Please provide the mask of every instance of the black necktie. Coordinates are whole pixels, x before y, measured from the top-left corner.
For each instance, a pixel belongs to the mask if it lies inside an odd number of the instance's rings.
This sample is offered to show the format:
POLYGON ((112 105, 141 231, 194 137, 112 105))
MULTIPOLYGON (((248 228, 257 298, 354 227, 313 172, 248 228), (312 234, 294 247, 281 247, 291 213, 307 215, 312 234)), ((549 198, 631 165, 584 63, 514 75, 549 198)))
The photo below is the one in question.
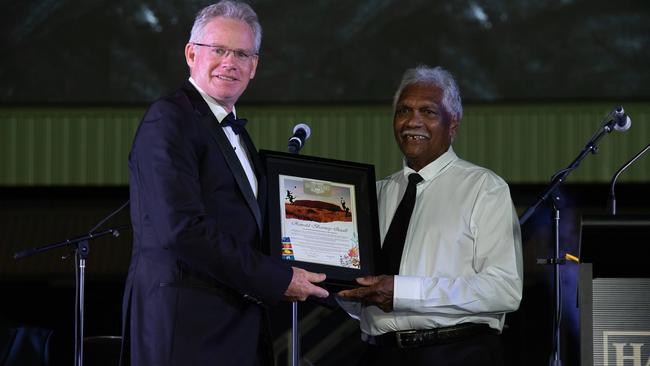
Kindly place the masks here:
POLYGON ((246 119, 239 119, 235 118, 231 111, 221 122, 221 127, 223 127, 230 126, 236 134, 240 134, 243 131, 247 121, 246 119))
POLYGON ((385 274, 398 274, 406 236, 413 209, 415 205, 416 195, 416 185, 424 179, 418 173, 413 173, 408 176, 409 182, 403 197, 399 205, 396 210, 384 240, 382 248, 382 262, 384 266, 383 270, 385 274))

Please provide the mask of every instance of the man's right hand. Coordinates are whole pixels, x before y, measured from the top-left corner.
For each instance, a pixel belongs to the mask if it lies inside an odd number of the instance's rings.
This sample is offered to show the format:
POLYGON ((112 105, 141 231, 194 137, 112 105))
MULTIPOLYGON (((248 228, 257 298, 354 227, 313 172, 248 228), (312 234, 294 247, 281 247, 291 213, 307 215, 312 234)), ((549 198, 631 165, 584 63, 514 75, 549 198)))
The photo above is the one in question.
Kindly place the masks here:
POLYGON ((322 273, 313 273, 297 267, 292 267, 293 271, 293 275, 290 283, 284 294, 285 300, 292 301, 302 301, 306 300, 308 296, 315 296, 321 298, 325 298, 329 296, 328 291, 320 287, 313 284, 314 283, 319 283, 325 280, 326 275, 322 273))

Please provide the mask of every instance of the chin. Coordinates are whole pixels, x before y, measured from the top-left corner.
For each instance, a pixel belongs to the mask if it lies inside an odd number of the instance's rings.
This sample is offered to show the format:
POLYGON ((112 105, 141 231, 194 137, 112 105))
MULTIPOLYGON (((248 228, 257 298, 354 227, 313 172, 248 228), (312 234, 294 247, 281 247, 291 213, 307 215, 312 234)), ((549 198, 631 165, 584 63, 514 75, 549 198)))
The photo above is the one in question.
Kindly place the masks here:
POLYGON ((212 97, 216 100, 221 102, 234 104, 236 101, 238 97, 236 94, 230 93, 231 92, 226 93, 221 90, 222 91, 215 91, 209 95, 212 97))
POLYGON ((416 144, 410 144, 406 143, 408 144, 403 144, 400 146, 401 150, 405 156, 410 157, 416 157, 416 158, 422 155, 424 151, 421 146, 420 146, 416 144))

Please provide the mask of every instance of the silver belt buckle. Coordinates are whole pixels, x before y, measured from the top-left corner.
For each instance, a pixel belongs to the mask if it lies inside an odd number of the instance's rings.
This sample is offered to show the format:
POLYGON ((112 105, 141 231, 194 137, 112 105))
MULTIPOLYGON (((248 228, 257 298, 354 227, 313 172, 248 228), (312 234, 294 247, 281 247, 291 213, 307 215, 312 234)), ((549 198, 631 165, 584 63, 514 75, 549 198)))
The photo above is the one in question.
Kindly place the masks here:
POLYGON ((398 348, 414 348, 418 346, 417 341, 422 341, 422 336, 416 335, 417 331, 415 330, 408 330, 404 331, 397 331, 395 334, 398 348))

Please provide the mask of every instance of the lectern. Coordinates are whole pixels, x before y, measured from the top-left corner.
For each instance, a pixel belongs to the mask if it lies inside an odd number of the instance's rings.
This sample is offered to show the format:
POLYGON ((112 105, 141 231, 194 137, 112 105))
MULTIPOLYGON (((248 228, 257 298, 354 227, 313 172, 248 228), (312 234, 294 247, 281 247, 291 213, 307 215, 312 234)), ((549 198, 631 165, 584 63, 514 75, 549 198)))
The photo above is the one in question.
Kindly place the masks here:
POLYGON ((578 304, 580 312, 580 338, 581 366, 650 365, 650 257, 646 254, 650 248, 650 216, 583 216, 581 222, 580 245, 580 261, 578 285, 578 304))

